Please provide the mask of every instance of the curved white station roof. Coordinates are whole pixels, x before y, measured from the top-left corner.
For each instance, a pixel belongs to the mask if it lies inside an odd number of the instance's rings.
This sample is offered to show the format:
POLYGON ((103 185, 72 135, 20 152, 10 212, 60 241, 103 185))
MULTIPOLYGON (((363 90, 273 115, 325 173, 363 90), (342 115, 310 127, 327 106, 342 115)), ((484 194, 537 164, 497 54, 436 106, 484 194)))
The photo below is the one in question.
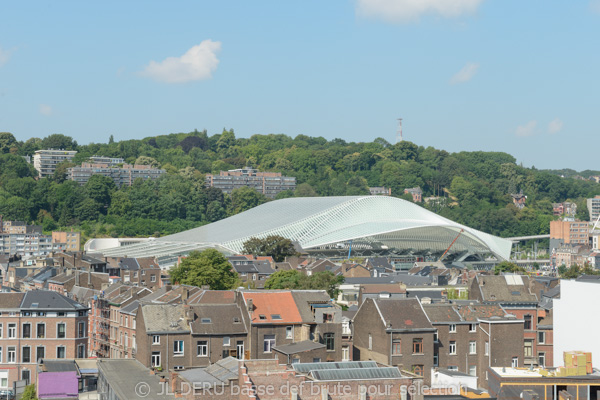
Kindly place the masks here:
POLYGON ((463 252, 471 254, 492 254, 503 259, 509 259, 512 243, 508 240, 490 235, 453 222, 410 202, 398 198, 382 196, 347 196, 343 197, 323 197, 291 198, 272 201, 221 221, 140 244, 105 250, 104 256, 173 256, 185 254, 192 250, 214 247, 234 253, 241 252, 244 242, 253 237, 261 238, 271 235, 280 235, 299 243, 304 250, 315 250, 340 249, 352 242, 352 249, 368 249, 375 250, 390 249, 444 252, 458 236, 450 252, 463 252))

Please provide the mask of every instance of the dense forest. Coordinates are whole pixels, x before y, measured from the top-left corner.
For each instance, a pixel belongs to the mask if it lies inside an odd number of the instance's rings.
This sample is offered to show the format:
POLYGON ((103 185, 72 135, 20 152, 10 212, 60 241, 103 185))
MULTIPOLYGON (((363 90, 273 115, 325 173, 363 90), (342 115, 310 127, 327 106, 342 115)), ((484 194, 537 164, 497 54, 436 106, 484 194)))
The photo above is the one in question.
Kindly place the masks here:
POLYGON ((135 236, 164 235, 212 222, 244 211, 269 200, 252 189, 238 189, 229 197, 217 189, 204 187, 204 174, 248 166, 296 177, 298 184, 295 192, 281 192, 278 197, 360 195, 369 194, 368 186, 390 186, 393 195, 410 200, 410 195, 403 194, 403 188, 422 187, 424 197, 437 197, 422 206, 460 223, 500 236, 532 235, 548 233, 553 203, 569 200, 578 203, 578 218, 589 219, 585 199, 600 193, 600 183, 560 177, 555 172, 521 167, 511 155, 498 152, 468 152, 450 153, 430 147, 425 148, 407 141, 391 144, 383 139, 358 143, 299 135, 294 138, 281 134, 255 135, 249 138, 236 138, 233 130, 223 130, 220 134, 208 135, 206 131, 172 134, 136 140, 116 141, 111 137, 108 143, 79 144, 70 137, 59 134, 19 142, 9 133, 0 133, 0 213, 7 219, 23 220, 43 225, 45 231, 74 228, 82 230, 85 237, 104 236, 135 236), (94 176, 84 187, 66 179, 67 163, 60 165, 52 178, 36 179, 36 170, 20 156, 30 156, 37 150, 46 148, 78 150, 74 163, 79 164, 94 155, 125 158, 125 162, 160 166, 168 172, 156 181, 136 181, 133 186, 117 188, 109 178, 94 176), (527 206, 520 210, 513 205, 511 194, 522 190, 527 197, 527 206))

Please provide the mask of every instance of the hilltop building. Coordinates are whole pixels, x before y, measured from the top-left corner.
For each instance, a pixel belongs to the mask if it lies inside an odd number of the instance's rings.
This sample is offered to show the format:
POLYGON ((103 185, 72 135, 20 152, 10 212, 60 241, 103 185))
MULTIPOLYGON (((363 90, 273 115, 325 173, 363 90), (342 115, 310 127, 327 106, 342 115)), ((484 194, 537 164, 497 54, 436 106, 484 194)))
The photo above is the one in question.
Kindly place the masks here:
POLYGON ((289 190, 293 191, 296 187, 296 178, 284 176, 278 172, 262 172, 249 167, 241 169, 237 169, 226 171, 220 171, 219 175, 206 174, 206 186, 221 189, 224 193, 231 194, 235 188, 250 187, 270 198, 275 198, 278 193, 282 191, 289 190))
POLYGON ((77 152, 77 151, 48 149, 44 150, 40 150, 36 151, 33 157, 33 161, 34 167, 38 172, 40 178, 48 177, 53 175, 57 165, 62 162, 67 161, 72 161, 77 152))

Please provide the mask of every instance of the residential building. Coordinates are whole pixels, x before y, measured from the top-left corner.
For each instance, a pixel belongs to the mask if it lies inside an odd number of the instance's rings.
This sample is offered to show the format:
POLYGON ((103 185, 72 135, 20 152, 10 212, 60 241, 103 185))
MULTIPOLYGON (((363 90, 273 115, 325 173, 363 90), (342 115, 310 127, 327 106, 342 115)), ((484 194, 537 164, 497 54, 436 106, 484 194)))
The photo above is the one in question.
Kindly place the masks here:
POLYGON ((511 194, 513 201, 513 203, 517 208, 522 209, 524 208, 526 204, 527 196, 525 196, 521 190, 519 193, 515 194, 511 194))
POLYGON ((369 191, 371 195, 376 195, 391 196, 392 192, 391 193, 391 188, 383 187, 369 187, 369 191))
POLYGON ((160 400, 170 396, 163 394, 168 387, 160 377, 150 373, 150 370, 135 359, 127 360, 99 359, 98 362, 98 392, 102 394, 102 399, 119 400, 129 400, 142 397, 148 400, 160 400), (140 392, 135 389, 141 385, 147 391, 140 392), (144 393, 143 397, 139 394, 144 393))
POLYGON ((413 201, 413 202, 418 203, 422 202, 422 195, 423 193, 421 188, 419 187, 415 187, 413 188, 405 188, 404 191, 405 194, 411 194, 413 201))
POLYGON ((0 293, 0 386, 5 383, 11 386, 14 381, 22 379, 32 382, 36 382, 36 367, 38 359, 48 359, 83 358, 87 357, 88 335, 87 337, 88 308, 66 297, 53 292, 42 290, 34 290, 24 293, 0 293))
POLYGON ((58 231, 52 231, 52 239, 53 243, 65 243, 64 251, 71 252, 79 252, 81 249, 81 233, 72 231, 68 232, 58 231))
POLYGON ((101 156, 96 156, 96 155, 89 158, 90 163, 95 164, 105 164, 111 167, 115 167, 125 163, 125 160, 122 158, 116 158, 101 156))
POLYGON ((0 254, 19 255, 21 256, 34 257, 49 255, 55 252, 62 251, 66 249, 67 244, 63 242, 59 243, 53 241, 52 236, 43 234, 36 232, 30 233, 6 234, 0 234, 0 254))
POLYGON ((436 331, 429 320, 420 303, 417 299, 376 299, 368 298, 360 306, 353 320, 354 330, 354 355, 353 360, 360 361, 372 360, 382 364, 397 366, 401 369, 423 377, 426 384, 431 383, 431 372, 433 365, 434 343, 436 331))
POLYGON ((82 163, 81 167, 73 167, 68 169, 68 179, 77 182, 81 185, 85 185, 92 175, 100 175, 108 177, 112 179, 117 187, 127 186, 131 186, 136 179, 151 180, 157 179, 166 172, 164 169, 158 169, 148 165, 140 165, 120 164, 120 167, 110 164, 98 163, 94 164, 90 163, 82 163))
POLYGON ((265 282, 275 271, 271 266, 273 260, 259 259, 251 256, 239 255, 228 257, 228 260, 231 264, 234 270, 238 275, 241 281, 248 284, 252 288, 263 288, 265 282))
POLYGON ((247 328, 248 332, 249 350, 247 354, 249 359, 270 359, 274 357, 274 348, 299 342, 314 341, 326 345, 326 360, 316 355, 312 358, 322 361, 342 361, 342 318, 341 309, 330 301, 328 294, 324 291, 241 291, 238 304, 248 312, 247 328))
POLYGON ((42 234, 42 226, 38 225, 29 225, 23 221, 9 221, 3 220, 0 214, 0 219, 1 233, 8 234, 36 234, 34 233, 42 234))
POLYGON ((220 171, 219 175, 206 174, 206 186, 221 189, 224 193, 231 194, 234 189, 244 187, 250 187, 270 198, 274 198, 279 192, 287 190, 295 191, 296 185, 296 178, 283 176, 278 172, 262 172, 249 167, 241 169, 237 169, 226 171, 220 171))
MULTIPOLYGON (((538 342, 539 337, 537 324, 546 314, 539 306, 540 299, 536 293, 532 293, 531 289, 534 284, 532 277, 518 275, 476 275, 471 282, 469 292, 469 300, 475 300, 481 303, 499 305, 509 313, 513 315, 519 320, 524 320, 523 338, 524 348, 523 364, 515 364, 520 367, 538 366, 538 342)), ((547 334, 548 330, 546 326, 543 331, 547 334)))
POLYGON ((557 400, 588 400, 597 399, 597 393, 600 388, 600 374, 596 373, 566 376, 562 371, 549 371, 538 368, 530 369, 521 369, 508 366, 504 367, 489 367, 489 388, 491 397, 500 400, 534 400, 538 399, 557 400))
POLYGON ((564 202, 560 203, 553 203, 553 215, 558 216, 563 216, 563 215, 567 218, 573 219, 575 217, 577 210, 577 205, 572 202, 564 202))
POLYGON ((77 152, 78 151, 47 149, 45 150, 40 150, 36 151, 33 157, 33 161, 34 167, 38 172, 39 177, 42 178, 48 177, 53 175, 57 165, 62 162, 69 162, 73 159, 77 152))
POLYGON ((135 258, 125 257, 107 257, 106 259, 108 272, 113 276, 119 276, 124 284, 130 284, 136 286, 143 286, 153 290, 162 286, 161 275, 161 269, 155 257, 139 257, 135 258))
POLYGON ((550 252, 555 249, 563 246, 564 245, 587 245, 589 242, 589 223, 584 221, 564 221, 558 220, 556 221, 550 221, 550 252))
POLYGON ((595 223, 595 221, 597 221, 600 216, 600 195, 599 197, 598 195, 593 198, 587 199, 587 206, 589 214, 590 220, 591 222, 595 223))

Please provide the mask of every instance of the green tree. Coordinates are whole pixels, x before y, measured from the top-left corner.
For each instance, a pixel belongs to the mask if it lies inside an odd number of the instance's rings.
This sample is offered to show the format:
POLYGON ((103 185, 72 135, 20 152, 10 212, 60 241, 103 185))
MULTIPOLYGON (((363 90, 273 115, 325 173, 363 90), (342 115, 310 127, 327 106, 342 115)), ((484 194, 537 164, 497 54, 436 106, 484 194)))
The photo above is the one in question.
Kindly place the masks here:
POLYGON ((296 255, 297 253, 291 240, 279 235, 271 235, 261 239, 253 237, 243 243, 243 250, 244 254, 249 254, 263 256, 271 256, 277 262, 283 262, 286 257, 296 255))
POLYGON ((151 157, 145 156, 140 156, 135 160, 134 164, 137 165, 149 165, 154 168, 158 168, 160 165, 157 160, 151 157))
POLYGON ((494 269, 494 274, 496 275, 500 275, 503 273, 525 273, 526 271, 521 267, 520 267, 513 263, 507 261, 503 261, 495 266, 494 269))
POLYGON ((71 137, 61 134, 53 134, 44 138, 41 143, 41 147, 45 149, 55 149, 72 150, 76 150, 78 145, 76 141, 74 141, 71 137))
POLYGON ((113 179, 106 176, 100 175, 92 175, 89 179, 84 186, 85 193, 87 197, 93 200, 101 205, 106 209, 110 206, 111 198, 112 194, 116 188, 113 179))
POLYGON ((264 289, 297 289, 301 286, 300 281, 306 278, 306 276, 296 270, 280 270, 271 275, 265 282, 264 289))
POLYGON ((302 183, 297 186, 294 193, 295 197, 314 197, 318 196, 318 195, 311 185, 307 183, 302 183))
POLYGON ((267 198, 261 193, 252 188, 244 186, 233 190, 231 196, 231 210, 230 214, 234 215, 250 209, 266 202, 267 198))
POLYGON ((16 139, 15 138, 11 133, 7 132, 0 132, 0 153, 9 153, 11 149, 11 148, 15 147, 16 143, 16 139))
POLYGON ((53 180, 59 183, 63 182, 67 179, 68 171, 69 168, 76 166, 77 165, 73 163, 68 161, 64 161, 56 165, 56 168, 53 174, 53 180))
POLYGON ((201 252, 193 251, 181 262, 179 266, 171 268, 170 273, 171 278, 175 283, 196 286, 208 285, 213 290, 229 290, 235 288, 238 282, 238 276, 233 270, 230 263, 221 253, 214 249, 208 249, 201 252))
POLYGON ((21 400, 37 400, 35 384, 31 384, 27 385, 21 397, 21 400))

